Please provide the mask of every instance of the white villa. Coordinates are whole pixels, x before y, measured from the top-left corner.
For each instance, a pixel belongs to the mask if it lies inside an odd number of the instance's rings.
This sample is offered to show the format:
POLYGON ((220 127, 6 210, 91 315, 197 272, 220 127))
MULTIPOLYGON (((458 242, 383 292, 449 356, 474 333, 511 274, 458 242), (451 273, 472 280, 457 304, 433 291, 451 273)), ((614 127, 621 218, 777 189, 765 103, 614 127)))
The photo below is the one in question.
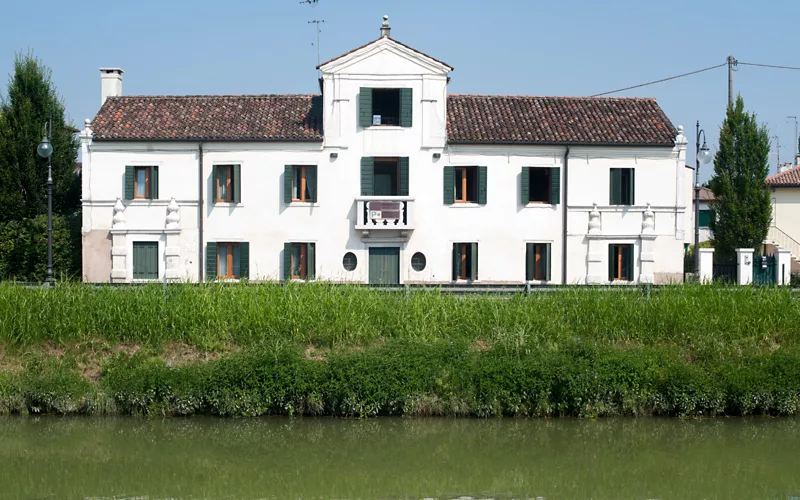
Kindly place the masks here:
POLYGON ((541 284, 662 283, 683 280, 683 249, 692 194, 686 189, 685 138, 653 99, 479 95, 448 94, 452 66, 394 40, 385 17, 378 39, 319 65, 321 95, 122 96, 122 69, 101 69, 101 108, 82 132, 83 280, 90 282, 133 282, 143 280, 207 281, 217 279, 281 280, 310 279, 383 284, 440 283, 524 283, 541 284))
POLYGON ((800 274, 800 155, 795 160, 795 166, 790 163, 779 165, 778 173, 767 177, 766 182, 772 193, 772 219, 765 243, 768 252, 783 248, 791 251, 790 268, 792 274, 800 274))

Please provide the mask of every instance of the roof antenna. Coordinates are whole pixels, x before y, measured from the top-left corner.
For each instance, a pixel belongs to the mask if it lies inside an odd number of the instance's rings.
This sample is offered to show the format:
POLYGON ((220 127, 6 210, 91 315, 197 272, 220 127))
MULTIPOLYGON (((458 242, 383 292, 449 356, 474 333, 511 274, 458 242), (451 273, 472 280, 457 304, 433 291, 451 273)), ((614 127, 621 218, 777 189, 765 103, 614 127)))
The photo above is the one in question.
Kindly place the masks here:
MULTIPOLYGON (((317 39, 316 43, 317 51, 317 66, 319 66, 321 62, 320 55, 320 32, 321 34, 320 24, 326 22, 323 20, 315 19, 307 22, 310 24, 315 24, 317 39)), ((305 4, 310 4, 316 9, 319 0, 302 0, 298 3, 305 4)))

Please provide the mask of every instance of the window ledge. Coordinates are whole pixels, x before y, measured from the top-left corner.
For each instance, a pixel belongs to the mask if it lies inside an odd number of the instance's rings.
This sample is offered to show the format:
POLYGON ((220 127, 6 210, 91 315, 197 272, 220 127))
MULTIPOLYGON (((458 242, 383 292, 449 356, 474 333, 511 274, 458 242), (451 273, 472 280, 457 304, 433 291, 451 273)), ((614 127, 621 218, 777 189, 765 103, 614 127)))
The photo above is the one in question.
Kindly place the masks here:
POLYGON ((213 204, 216 208, 216 206, 221 207, 242 207, 244 206, 240 201, 239 203, 233 202, 214 202, 213 204))
POLYGON ((540 208, 551 209, 557 206, 557 205, 552 204, 548 203, 529 203, 523 206, 526 208, 540 208))
POLYGON ((315 207, 319 206, 319 203, 315 201, 311 202, 299 201, 293 201, 286 206, 291 207, 315 207))
POLYGON ((397 125, 371 125, 363 129, 368 130, 402 130, 411 127, 405 127, 397 125))
POLYGON ((476 203, 471 202, 467 202, 463 203, 460 202, 449 205, 449 207, 454 208, 479 208, 483 206, 483 205, 476 203))
POLYGON ((159 278, 139 279, 134 278, 136 279, 132 279, 131 283, 157 283, 161 281, 161 279, 159 278))

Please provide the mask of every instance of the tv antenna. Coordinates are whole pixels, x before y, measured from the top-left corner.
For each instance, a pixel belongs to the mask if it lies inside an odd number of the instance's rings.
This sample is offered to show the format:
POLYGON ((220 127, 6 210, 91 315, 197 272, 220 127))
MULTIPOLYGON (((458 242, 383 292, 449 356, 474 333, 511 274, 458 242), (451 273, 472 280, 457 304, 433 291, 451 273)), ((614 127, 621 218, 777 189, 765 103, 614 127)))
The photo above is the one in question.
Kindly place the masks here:
MULTIPOLYGON (((309 24, 315 24, 316 30, 317 39, 316 43, 317 51, 317 67, 320 63, 320 32, 321 34, 320 24, 326 22, 323 20, 316 20, 308 21, 309 24)), ((310 2, 314 0, 306 0, 310 2)))

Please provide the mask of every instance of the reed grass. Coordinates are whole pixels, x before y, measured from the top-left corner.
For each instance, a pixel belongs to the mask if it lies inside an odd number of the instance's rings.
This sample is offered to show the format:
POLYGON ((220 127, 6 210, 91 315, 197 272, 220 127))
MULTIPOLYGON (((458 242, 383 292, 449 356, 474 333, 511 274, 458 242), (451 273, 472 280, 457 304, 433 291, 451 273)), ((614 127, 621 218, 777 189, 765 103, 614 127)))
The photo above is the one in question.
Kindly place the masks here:
POLYGON ((799 344, 800 306, 788 289, 743 287, 727 288, 688 285, 657 288, 648 293, 615 289, 570 288, 551 292, 513 295, 451 295, 434 289, 389 291, 373 290, 364 287, 322 283, 294 284, 228 284, 112 287, 65 283, 50 289, 24 287, 5 282, 0 285, 0 344, 22 347, 50 342, 57 345, 102 339, 109 342, 127 342, 156 346, 178 341, 206 350, 223 343, 252 348, 287 344, 329 347, 378 345, 392 339, 423 341, 459 341, 521 351, 541 349, 555 350, 575 340, 620 348, 672 346, 711 356, 724 352, 739 353, 751 350, 793 349, 799 344))

